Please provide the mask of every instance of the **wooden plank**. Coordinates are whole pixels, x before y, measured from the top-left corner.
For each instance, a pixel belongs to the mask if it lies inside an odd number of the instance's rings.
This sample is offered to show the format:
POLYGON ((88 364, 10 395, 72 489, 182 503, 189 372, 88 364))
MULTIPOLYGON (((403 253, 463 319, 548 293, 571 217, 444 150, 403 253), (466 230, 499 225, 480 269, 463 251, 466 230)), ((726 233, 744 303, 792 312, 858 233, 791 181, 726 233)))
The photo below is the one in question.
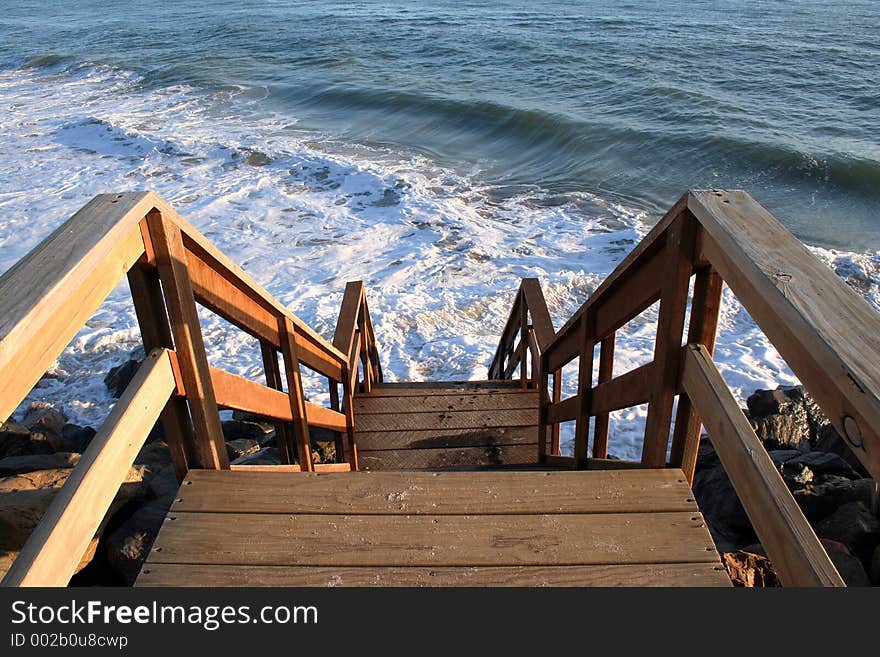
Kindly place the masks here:
POLYGON ((502 331, 500 340, 492 362, 489 367, 488 375, 490 379, 505 379, 504 373, 506 369, 505 364, 505 357, 512 347, 517 335, 517 329, 521 320, 521 313, 520 309, 523 302, 522 291, 521 287, 517 291, 507 320, 502 331))
POLYGON ((564 333, 561 329, 542 355, 542 371, 548 373, 556 372, 579 355, 582 344, 582 335, 580 321, 576 324, 572 324, 564 333))
MULTIPOLYGON (((146 268, 136 265, 129 270, 127 276, 137 319, 141 332, 145 353, 149 353, 154 349, 173 349, 173 340, 157 271, 153 268, 146 268)), ((195 443, 192 426, 185 398, 174 396, 168 400, 160 418, 166 442, 169 448, 178 482, 182 480, 189 468, 190 455, 195 453, 195 443)), ((142 236, 147 230, 146 221, 141 221, 142 236)), ((155 260, 155 253, 150 244, 150 252, 155 260)))
POLYGON ((279 320, 279 333, 281 337, 281 350, 283 358, 288 391, 289 406, 292 416, 291 426, 301 468, 306 471, 313 471, 313 466, 308 425, 306 404, 302 387, 299 359, 294 325, 289 318, 284 317, 279 320))
POLYGON ((723 566, 710 563, 660 564, 569 566, 444 567, 440 568, 404 567, 215 566, 207 565, 152 564, 141 572, 136 583, 138 587, 190 586, 195 587, 404 587, 490 587, 620 587, 627 586, 650 587, 728 587, 732 585, 723 566))
POLYGON ((109 415, 104 425, 85 450, 79 462, 52 501, 41 520, 28 539, 4 579, 3 586, 66 586, 98 529, 120 486, 126 479, 133 461, 176 386, 167 350, 154 350, 147 357, 109 415))
POLYGON ((717 563, 718 556, 701 516, 694 512, 630 514, 508 515, 378 515, 317 515, 174 513, 175 520, 165 522, 154 544, 148 563, 350 566, 566 565, 570 564, 717 563))
MULTIPOLYGON (((285 422, 294 421, 288 394, 216 368, 208 367, 215 393, 217 405, 222 408, 242 411, 285 422)), ((346 431, 345 415, 310 402, 304 402, 305 414, 308 425, 321 427, 334 431, 346 431)))
POLYGON ((390 449, 430 449, 503 445, 534 444, 537 440, 537 427, 528 426, 524 427, 494 427, 486 429, 473 429, 397 431, 358 432, 358 444, 361 449, 371 450, 390 449))
POLYGON ((149 202, 140 194, 98 195, 15 265, 0 277, 0 297, 3 301, 3 311, 0 315, 0 371, 16 375, 0 377, 0 421, 7 419, 125 274, 145 252, 138 222, 150 208, 149 202))
POLYGON ((303 473, 294 477, 281 473, 194 471, 188 474, 173 506, 173 512, 308 514, 400 514, 461 515, 603 513, 698 512, 691 491, 680 471, 673 469, 641 470, 636 471, 460 472, 387 472, 339 474, 303 473))
POLYGON ((361 470, 382 470, 437 469, 465 467, 494 467, 503 465, 536 464, 537 442, 530 444, 506 445, 494 445, 483 447, 448 448, 438 449, 367 450, 360 448, 359 455, 359 465, 361 470))
MULTIPOLYGON (((690 322, 688 332, 688 344, 703 344, 711 356, 714 350, 718 318, 721 306, 723 281, 716 271, 710 267, 706 267, 696 272, 690 322)), ((701 422, 687 394, 681 394, 678 401, 670 457, 670 464, 681 467, 689 482, 693 482, 701 433, 701 422)))
POLYGON ((662 250, 649 255, 631 271, 620 277, 614 287, 608 289, 604 294, 591 302, 591 307, 595 309, 596 334, 597 339, 601 339, 620 328, 644 311, 659 299, 661 283, 665 277, 668 262, 662 250))
POLYGON ((395 396, 400 395, 446 394, 454 394, 463 391, 503 391, 511 393, 522 392, 518 382, 499 380, 468 380, 464 381, 417 381, 383 382, 371 391, 370 396, 387 395, 395 396))
POLYGON ((364 287, 362 281, 349 281, 346 285, 335 331, 333 345, 341 352, 350 358, 354 344, 354 339, 358 324, 358 319, 364 297, 364 287))
POLYGON ((547 423, 558 423, 577 419, 581 408, 581 401, 578 395, 575 395, 559 402, 547 406, 547 423))
POLYGON ((649 400, 650 388, 653 378, 653 363, 647 363, 597 386, 593 389, 590 413, 594 415, 639 405, 645 403, 649 400))
MULTIPOLYGON (((502 377, 505 379, 511 379, 514 372, 521 366, 524 361, 524 355, 526 347, 526 343, 518 342, 516 347, 511 355, 510 359, 502 373, 502 377)), ((521 374, 517 382, 523 387, 521 381, 522 377, 521 374)))
POLYGON ((499 427, 528 426, 537 426, 537 408, 499 411, 486 410, 482 411, 439 411, 393 414, 374 414, 354 415, 358 432, 385 431, 398 431, 456 429, 489 429, 499 427))
POLYGON ((263 472, 286 473, 296 473, 303 472, 299 464, 281 464, 277 465, 261 464, 230 464, 230 471, 245 472, 263 472))
POLYGON ((589 458, 587 461, 587 469, 599 471, 616 470, 644 470, 645 468, 641 462, 604 458, 589 458))
MULTIPOLYGON (((283 393, 283 383, 278 361, 278 353, 272 344, 264 341, 260 341, 261 357, 263 361, 264 371, 268 387, 283 393)), ((275 422, 276 442, 282 464, 292 464, 294 460, 293 456, 295 451, 293 439, 288 423, 281 418, 275 422)))
POLYGON ((229 462, 212 385, 198 314, 186 264, 186 257, 179 228, 158 212, 152 212, 147 215, 147 222, 152 243, 156 253, 157 266, 162 284, 182 382, 185 390, 194 432, 193 467, 220 469, 228 469, 229 462))
POLYGON ((713 363, 705 347, 698 345, 689 345, 685 353, 683 372, 684 387, 711 435, 713 445, 783 585, 790 586, 844 586, 843 581, 788 489, 774 463, 755 434, 713 363))
POLYGON ((434 394, 410 395, 397 397, 387 396, 360 395, 355 399, 354 408, 357 415, 393 413, 441 411, 468 411, 534 409, 538 407, 538 396, 536 390, 527 393, 507 394, 503 392, 471 391, 456 392, 451 390, 449 394, 434 394))
MULTIPOLYGON (((615 342, 615 333, 611 333, 601 341, 599 368, 597 382, 597 386, 610 381, 613 377, 613 366, 615 342)), ((604 412, 596 414, 594 429, 593 458, 607 458, 609 423, 609 412, 604 412)))
POLYGON ((663 257, 665 269, 662 281, 662 293, 659 311, 653 363, 653 379, 650 394, 642 453, 642 463, 649 467, 663 467, 667 461, 673 407, 680 377, 682 336, 687 305, 690 276, 693 271, 697 224, 688 214, 684 214, 670 225, 663 257))
POLYGON ((581 338, 582 342, 578 364, 578 377, 577 392, 578 406, 576 414, 576 419, 573 456, 578 464, 585 461, 588 454, 589 426, 592 391, 592 379, 595 339, 593 317, 591 313, 586 313, 581 324, 582 334, 581 338))
POLYGON ((531 317, 531 323, 534 330, 539 348, 542 352, 555 338, 555 331, 538 278, 523 278, 521 284, 522 292, 531 317))
POLYGON ((861 296, 842 281, 745 192, 706 190, 689 194, 688 206, 704 227, 703 249, 709 260, 822 408, 836 428, 875 479, 880 479, 880 317, 861 296))

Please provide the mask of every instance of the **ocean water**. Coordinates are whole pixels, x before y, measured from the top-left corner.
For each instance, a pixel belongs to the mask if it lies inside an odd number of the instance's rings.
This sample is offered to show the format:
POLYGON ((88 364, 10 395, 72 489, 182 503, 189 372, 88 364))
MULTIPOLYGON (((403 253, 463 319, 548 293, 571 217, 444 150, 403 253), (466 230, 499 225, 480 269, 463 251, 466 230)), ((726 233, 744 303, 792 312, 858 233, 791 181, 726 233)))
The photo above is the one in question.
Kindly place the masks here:
MULTIPOLYGON (((364 279, 388 379, 483 379, 520 277, 539 276, 558 328, 683 191, 694 186, 746 188, 874 306, 880 308, 880 6, 873 2, 545 2, 310 2, 86 2, 0 2, 0 271, 5 271, 96 193, 153 188, 284 302, 325 336, 331 336, 346 280, 364 279)), ((112 404, 101 380, 109 367, 125 360, 140 338, 125 288, 120 285, 27 399, 61 403, 74 421, 98 425, 112 404)), ((726 291, 716 361, 736 395, 796 380, 750 318, 726 291)), ((261 376, 257 345, 220 320, 202 315, 211 363, 257 380, 261 376)), ((656 308, 627 327, 619 337, 617 374, 651 359, 656 308)), ((644 407, 614 414, 611 452, 637 458, 644 407)), ((317 379, 307 379, 307 394, 318 402, 327 397, 317 379)))

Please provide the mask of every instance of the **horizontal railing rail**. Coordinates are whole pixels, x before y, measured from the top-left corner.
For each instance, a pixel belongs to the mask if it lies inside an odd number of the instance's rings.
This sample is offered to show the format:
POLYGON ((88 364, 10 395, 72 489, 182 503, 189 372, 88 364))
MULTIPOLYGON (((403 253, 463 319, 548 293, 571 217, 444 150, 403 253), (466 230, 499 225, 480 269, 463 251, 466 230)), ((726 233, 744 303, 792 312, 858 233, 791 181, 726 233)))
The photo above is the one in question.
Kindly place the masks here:
POLYGON ((343 412, 308 402, 302 392, 301 366, 328 378, 331 388, 341 384, 350 396, 349 357, 314 331, 230 260, 205 237, 153 192, 98 195, 0 278, 0 294, 5 310, 0 319, 0 419, 6 420, 122 278, 126 275, 148 358, 71 474, 3 581, 11 585, 66 585, 156 419, 160 418, 179 480, 190 468, 245 469, 249 466, 230 466, 219 417, 219 408, 245 411, 274 420, 280 458, 282 471, 315 470, 335 471, 356 469, 354 446, 354 416, 350 402, 343 412), (196 303, 201 305, 260 341, 266 381, 264 385, 208 365, 196 303), (311 456, 309 426, 325 428, 349 438, 338 442, 337 463, 315 465, 311 456))
POLYGON ((707 424, 713 443, 784 584, 843 584, 820 544, 766 456, 755 452, 760 444, 711 362, 724 283, 729 287, 797 375, 875 480, 880 472, 880 315, 744 191, 700 190, 685 194, 554 336, 541 355, 541 430, 546 434, 565 421, 576 421, 573 457, 564 457, 556 444, 542 460, 571 467, 679 467, 692 482, 703 421, 707 424), (659 301, 653 361, 614 377, 615 333, 659 301), (643 404, 649 406, 640 462, 608 461, 609 412, 643 404), (576 393, 565 400, 550 396, 550 377, 556 390, 563 367, 577 358, 579 363, 576 393), (590 419, 593 423, 592 458, 588 457, 590 419), (690 305, 690 320, 685 338, 685 318, 690 305), (598 369, 592 362, 598 346, 598 369))

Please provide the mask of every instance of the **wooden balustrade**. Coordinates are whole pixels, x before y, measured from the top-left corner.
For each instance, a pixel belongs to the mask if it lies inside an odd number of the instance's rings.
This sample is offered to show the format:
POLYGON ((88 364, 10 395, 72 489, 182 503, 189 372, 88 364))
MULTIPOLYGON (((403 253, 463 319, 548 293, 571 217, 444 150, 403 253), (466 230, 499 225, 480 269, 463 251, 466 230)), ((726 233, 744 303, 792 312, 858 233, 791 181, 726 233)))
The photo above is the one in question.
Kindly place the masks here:
MULTIPOLYGON (((725 281, 793 370, 873 477, 880 475, 880 318, 864 299, 846 285, 744 191, 701 190, 685 194, 543 348, 540 360, 540 431, 547 434, 564 421, 576 421, 574 456, 560 456, 558 446, 548 454, 539 449, 541 461, 565 467, 678 467, 692 481, 703 421, 707 424, 716 449, 785 585, 840 585, 840 579, 711 362, 721 301, 722 285, 725 281), (615 333, 627 323, 659 300, 654 360, 613 378, 615 333), (641 463, 608 462, 608 412, 646 403, 648 408, 641 463), (577 394, 564 400, 548 392, 548 375, 557 387, 564 366, 579 357, 577 394), (592 458, 587 457, 589 418, 595 417, 592 458), (592 382, 595 345, 601 344, 598 381, 592 382), (692 308, 685 349, 682 345, 686 309, 692 308), (673 404, 679 398, 673 425, 673 404)), ((499 373, 504 358, 516 353, 510 329, 523 301, 519 295, 493 361, 493 373, 499 373)))
MULTIPOLYGON (((6 310, 0 318, 0 371, 17 375, 0 377, 0 417, 4 422, 121 279, 127 277, 148 358, 85 453, 4 580, 5 585, 65 585, 99 525, 137 453, 157 419, 161 420, 179 480, 192 468, 230 469, 218 412, 220 408, 247 411, 275 421, 282 470, 339 471, 357 469, 352 392, 351 350, 339 351, 274 298, 153 192, 99 195, 0 278, 0 294, 6 310), (259 340, 267 385, 247 380, 208 365, 197 310, 198 303, 259 340), (302 393, 301 366, 328 378, 331 390, 342 384, 346 400, 343 412, 307 402, 302 393), (309 426, 322 427, 348 438, 338 441, 337 463, 315 466, 310 454, 309 426), (278 358, 284 361, 285 393, 278 358)), ((356 319, 366 387, 382 379, 372 327, 364 300, 356 319)))

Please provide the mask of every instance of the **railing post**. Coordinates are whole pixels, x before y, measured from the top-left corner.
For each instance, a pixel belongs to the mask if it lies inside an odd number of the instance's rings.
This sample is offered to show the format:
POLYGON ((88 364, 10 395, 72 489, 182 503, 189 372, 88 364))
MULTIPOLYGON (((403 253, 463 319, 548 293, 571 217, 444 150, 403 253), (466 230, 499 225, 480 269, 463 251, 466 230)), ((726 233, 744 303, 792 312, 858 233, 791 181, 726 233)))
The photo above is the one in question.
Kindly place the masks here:
MULTIPOLYGON (((127 275, 136 315, 139 325, 146 355, 156 348, 173 349, 173 341, 157 272, 139 264, 131 268, 127 275)), ((172 395, 161 414, 160 419, 172 459, 178 481, 182 481, 189 467, 189 462, 195 458, 195 452, 193 430, 185 398, 172 395)))
POLYGON ((521 387, 524 389, 528 387, 528 357, 529 335, 528 308, 524 291, 521 284, 519 293, 520 301, 520 310, 519 314, 520 332, 520 375, 521 387))
MULTIPOLYGON (((709 265, 696 272, 688 336, 688 344, 702 344, 710 356, 713 354, 716 337, 718 317, 720 312, 723 281, 719 274, 709 265)), ((673 434, 670 461, 671 465, 681 467, 689 483, 693 482, 700 439, 701 422, 688 395, 682 392, 679 399, 673 434)))
MULTIPOLYGON (((615 333, 611 333, 601 340, 600 358, 597 385, 610 381, 612 377, 615 345, 615 333)), ((593 452, 593 458, 607 458, 609 426, 609 412, 604 412, 596 416, 594 429, 593 452)))
MULTIPOLYGON (((272 345, 261 340, 260 344, 265 376, 268 387, 281 391, 283 390, 280 369, 278 363, 278 353, 272 345)), ((281 464, 289 464, 293 462, 291 444, 291 438, 288 424, 282 421, 274 422, 276 433, 276 443, 278 447, 281 464)))
POLYGON ((205 348, 195 303, 194 293, 187 269, 187 258, 179 226, 165 219, 157 210, 147 214, 147 224, 164 293, 182 381, 194 429, 194 461, 190 466, 207 469, 229 469, 229 462, 210 376, 205 348))
POLYGON ((281 317, 278 322, 282 354, 283 356, 289 397, 293 419, 292 424, 293 433, 299 458, 299 465, 303 471, 314 471, 311 453, 309 431, 306 414, 305 403, 301 379, 300 364, 297 351, 295 329, 294 325, 288 317, 281 317))
POLYGON ((665 278, 661 284, 660 304, 654 354, 654 380, 649 400, 648 411, 642 455, 642 465, 651 468, 665 467, 674 399, 678 383, 681 363, 681 341, 688 296, 689 279, 693 270, 696 231, 696 223, 689 214, 681 214, 668 228, 664 247, 665 261, 665 278))
POLYGON ((348 366, 346 364, 343 368, 343 411, 345 416, 346 426, 346 444, 345 454, 349 463, 351 471, 356 471, 359 469, 358 458, 358 454, 355 429, 353 402, 354 397, 351 373, 348 366))
POLYGON ((579 358, 578 389, 578 409, 576 421, 574 453, 576 468, 585 468, 587 463, 592 387, 593 355, 595 343, 594 313, 587 313, 582 318, 582 329, 581 348, 579 358))

